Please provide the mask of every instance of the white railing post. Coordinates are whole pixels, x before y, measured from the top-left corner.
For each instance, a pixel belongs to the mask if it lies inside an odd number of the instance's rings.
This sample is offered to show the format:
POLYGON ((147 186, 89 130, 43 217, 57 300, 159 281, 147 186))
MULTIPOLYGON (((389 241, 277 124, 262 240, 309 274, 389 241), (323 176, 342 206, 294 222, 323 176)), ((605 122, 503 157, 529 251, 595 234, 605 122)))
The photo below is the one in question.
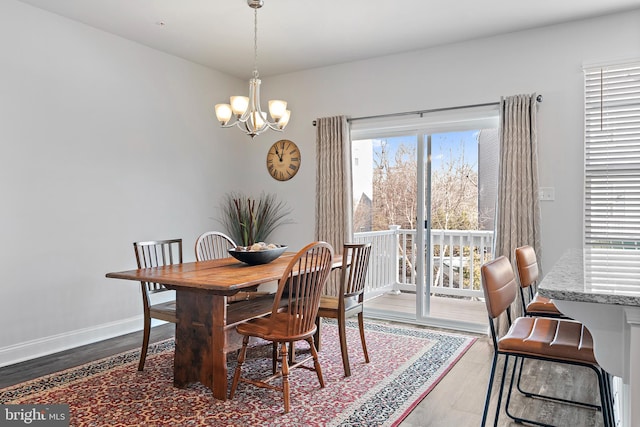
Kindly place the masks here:
POLYGON ((399 233, 400 225, 389 225, 389 230, 393 231, 393 236, 390 240, 390 244, 389 253, 393 254, 393 261, 394 273, 392 276, 394 280, 393 289, 388 292, 388 294, 397 295, 401 294, 399 287, 399 280, 398 276, 399 272, 399 249, 400 251, 399 242, 399 233))

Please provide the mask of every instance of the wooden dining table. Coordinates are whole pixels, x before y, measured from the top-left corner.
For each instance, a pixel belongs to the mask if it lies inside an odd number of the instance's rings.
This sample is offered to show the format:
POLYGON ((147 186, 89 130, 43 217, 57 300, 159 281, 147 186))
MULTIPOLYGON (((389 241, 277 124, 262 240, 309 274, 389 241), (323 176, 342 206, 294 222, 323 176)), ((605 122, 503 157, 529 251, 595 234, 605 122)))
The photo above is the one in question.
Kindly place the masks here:
MULTIPOLYGON (((212 390, 215 398, 226 401, 227 387, 227 353, 240 349, 243 338, 234 330, 237 325, 253 318, 265 316, 271 313, 274 299, 272 295, 265 295, 252 299, 227 304, 227 298, 240 292, 255 289, 262 284, 280 279, 295 253, 286 251, 281 257, 267 264, 251 266, 232 258, 176 264, 158 267, 107 273, 106 277, 111 278, 158 283, 176 291, 176 312, 177 318, 175 338, 174 367, 174 386, 182 388, 193 382, 200 382, 212 390)), ((342 256, 335 254, 332 268, 341 268, 342 256)))

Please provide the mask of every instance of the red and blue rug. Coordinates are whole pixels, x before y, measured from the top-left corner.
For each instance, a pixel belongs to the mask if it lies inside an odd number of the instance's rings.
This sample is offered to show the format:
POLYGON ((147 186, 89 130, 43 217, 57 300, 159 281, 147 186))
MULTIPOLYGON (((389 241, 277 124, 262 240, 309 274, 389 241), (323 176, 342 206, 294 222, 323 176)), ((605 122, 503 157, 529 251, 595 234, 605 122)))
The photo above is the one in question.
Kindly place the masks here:
MULTIPOLYGON (((356 323, 348 327, 348 341, 352 375, 344 378, 336 324, 325 321, 323 328, 323 345, 320 357, 326 387, 321 390, 315 372, 302 369, 294 369, 290 374, 291 412, 284 415, 282 393, 241 383, 233 400, 221 401, 214 399, 207 388, 199 384, 193 384, 184 389, 173 388, 173 339, 150 346, 144 372, 137 372, 138 351, 131 351, 0 390, 0 404, 70 404, 71 426, 372 426, 393 426, 399 424, 408 414, 435 386, 474 342, 474 338, 462 335, 437 332, 427 329, 370 322, 366 323, 366 336, 371 363, 365 364, 356 323)), ((271 369, 271 346, 258 345, 248 350, 242 375, 256 378, 270 374, 271 369)), ((229 378, 234 372, 235 358, 229 355, 229 378)), ((302 343, 298 352, 306 351, 302 343)))

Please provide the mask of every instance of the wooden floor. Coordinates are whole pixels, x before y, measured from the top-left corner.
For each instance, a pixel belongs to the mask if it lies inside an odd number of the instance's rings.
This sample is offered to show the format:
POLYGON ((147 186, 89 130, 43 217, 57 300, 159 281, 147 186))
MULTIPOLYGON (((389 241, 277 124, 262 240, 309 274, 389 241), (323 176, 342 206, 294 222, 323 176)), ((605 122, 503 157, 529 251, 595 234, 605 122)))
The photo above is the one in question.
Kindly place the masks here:
MULTIPOLYGON (((492 345, 488 337, 481 336, 454 367, 399 426, 404 427, 449 426, 480 426, 493 353, 492 345)), ((527 361, 523 373, 523 388, 530 391, 537 392, 594 403, 599 399, 596 376, 590 369, 560 364, 527 361)), ((513 414, 558 426, 575 427, 603 426, 601 412, 569 405, 531 398, 527 398, 514 391, 510 408, 513 414)), ((493 390, 487 425, 493 425, 500 375, 497 375, 493 390)), ((499 417, 498 427, 513 427, 522 425, 514 422, 504 414, 504 404, 505 394, 503 400, 503 409, 499 417)), ((501 374, 503 364, 499 363, 497 371, 501 374)))
MULTIPOLYGON (((462 321, 481 324, 488 327, 488 321, 486 307, 484 301, 456 298, 452 298, 432 295, 430 299, 430 316, 436 318, 462 321)), ((391 294, 384 294, 366 302, 365 307, 371 309, 387 310, 392 312, 415 315, 416 311, 416 294, 403 292, 397 295, 391 294)))
MULTIPOLYGON (((457 426, 480 426, 487 383, 493 351, 487 337, 479 336, 477 341, 444 378, 412 412, 401 425, 402 427, 457 426)), ((138 347, 141 343, 141 333, 135 333, 6 367, 0 369, 0 388, 102 358, 138 347)), ((548 365, 532 362, 525 366, 525 386, 535 391, 543 388, 545 392, 593 401, 597 395, 594 376, 591 371, 576 367, 567 368, 563 365, 553 365, 549 370, 548 365)), ((602 426, 601 414, 591 410, 534 399, 515 394, 512 403, 512 412, 522 415, 535 415, 544 421, 560 426, 602 426)), ((173 336, 174 325, 167 324, 152 329, 151 341, 157 341, 173 336)), ((499 419, 499 427, 516 426, 503 413, 499 419)), ((494 412, 496 406, 491 406, 490 414, 494 412)), ((492 415, 488 424, 493 425, 492 415)), ((370 353, 375 354, 375 349, 371 348, 370 353)), ((493 404, 496 401, 494 392, 493 404)))

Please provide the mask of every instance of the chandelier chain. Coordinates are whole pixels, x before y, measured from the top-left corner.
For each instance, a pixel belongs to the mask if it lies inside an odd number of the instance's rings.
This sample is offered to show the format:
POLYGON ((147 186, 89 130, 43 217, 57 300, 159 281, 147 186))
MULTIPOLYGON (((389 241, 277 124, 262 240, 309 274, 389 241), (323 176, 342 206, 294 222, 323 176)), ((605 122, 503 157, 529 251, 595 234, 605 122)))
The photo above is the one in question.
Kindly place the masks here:
POLYGON ((257 26, 257 9, 258 8, 254 9, 254 67, 253 74, 254 78, 258 78, 259 76, 257 64, 258 60, 257 34, 258 29, 257 26))

